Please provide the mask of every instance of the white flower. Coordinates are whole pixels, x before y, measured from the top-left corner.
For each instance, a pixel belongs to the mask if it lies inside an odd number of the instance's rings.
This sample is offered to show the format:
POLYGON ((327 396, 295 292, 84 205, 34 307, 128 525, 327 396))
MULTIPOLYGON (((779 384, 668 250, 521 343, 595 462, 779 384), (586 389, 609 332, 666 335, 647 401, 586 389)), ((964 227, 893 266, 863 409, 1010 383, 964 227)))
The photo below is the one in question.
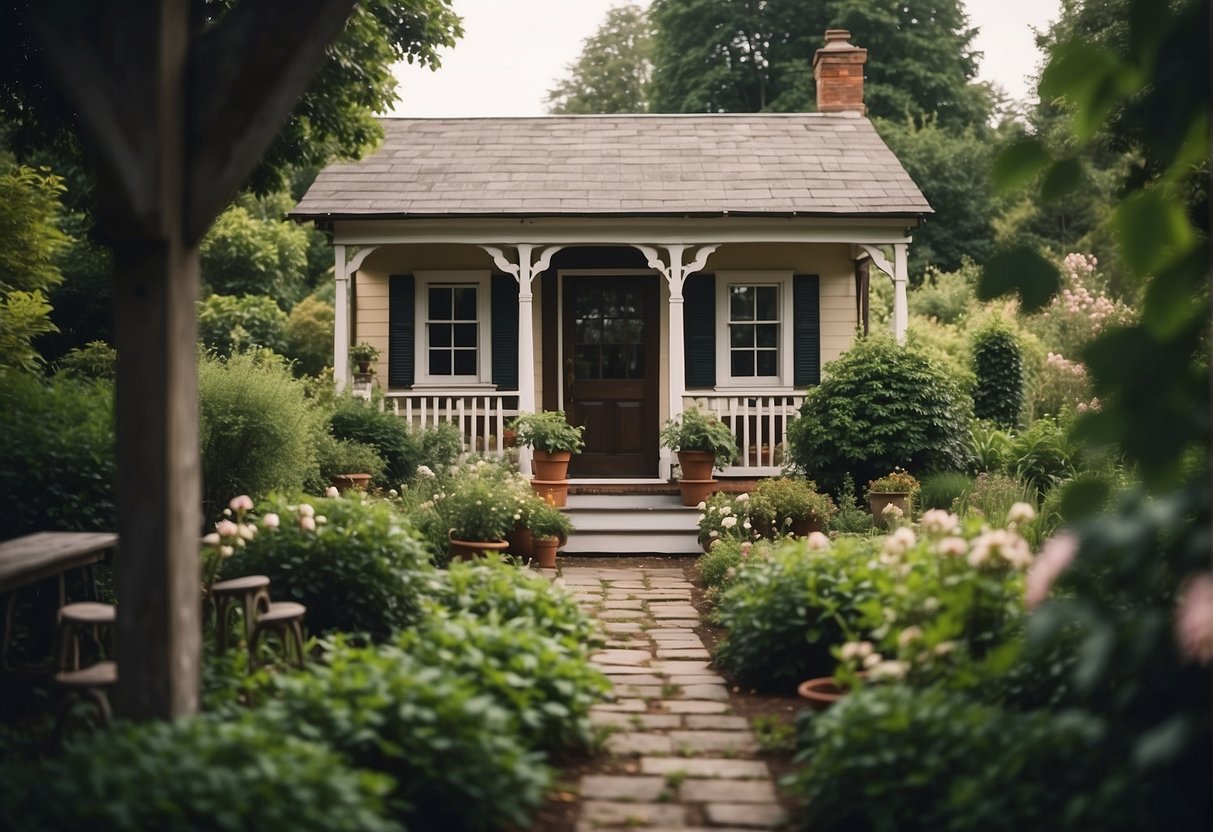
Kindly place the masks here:
POLYGON ((302 517, 313 517, 315 512, 313 507, 309 504, 304 503, 299 505, 296 512, 302 517))
POLYGON ((736 501, 744 503, 749 501, 750 497, 748 493, 742 493, 736 497, 736 501))
POLYGON ((701 512, 706 509, 706 501, 700 501, 696 507, 701 512))
POLYGON ((736 575, 736 567, 731 566, 726 569, 725 574, 726 578, 733 579, 736 575))
POLYGON ((241 495, 233 497, 229 503, 229 508, 233 511, 247 511, 253 509, 253 503, 251 499, 248 495, 241 495))
POLYGON ((873 647, 871 643, 866 641, 860 642, 848 642, 843 644, 840 651, 841 658, 847 661, 859 659, 865 659, 873 653, 873 647))
POLYGON ((389 489, 388 493, 388 497, 395 498, 399 496, 399 492, 395 489, 389 489))
POLYGON ((323 525, 327 523, 327 517, 323 515, 316 515, 314 518, 315 523, 318 525, 323 525))
POLYGON ((231 546, 225 546, 220 546, 220 553, 222 557, 230 557, 234 552, 234 548, 231 546))
POLYGON ((736 517, 726 516, 721 520, 721 524, 724 528, 729 529, 733 528, 737 525, 737 521, 736 517))
POLYGON ((714 538, 719 537, 719 532, 717 530, 713 530, 709 531, 709 538, 714 538))
POLYGON ((954 651, 955 647, 955 642, 949 641, 944 641, 936 645, 933 649, 934 655, 941 657, 948 655, 954 651))
POLYGON ((938 610, 940 603, 938 599, 932 596, 928 596, 922 603, 923 610, 929 613, 933 613, 938 610))
POLYGON ((720 508, 720 513, 725 516, 731 515, 733 512, 732 508, 728 506, 724 506, 720 508))
POLYGON ((246 524, 240 524, 238 528, 239 537, 243 540, 250 540, 254 539, 257 530, 256 526, 251 523, 246 524))
POLYGON ((936 545, 936 549, 939 554, 946 557, 962 557, 969 551, 968 542, 962 537, 952 536, 941 539, 936 545))
POLYGON ((266 528, 277 529, 280 524, 280 519, 278 514, 274 513, 267 513, 262 519, 262 523, 266 528))
POLYGON ((1018 524, 1032 521, 1036 516, 1036 512, 1033 506, 1025 502, 1016 502, 1010 508, 1007 519, 1010 524, 1018 524))
POLYGON ((814 531, 809 534, 806 539, 806 546, 811 551, 815 551, 827 549, 830 544, 829 538, 823 533, 818 531, 814 531))
POLYGON ((890 660, 878 662, 869 668, 869 674, 872 679, 899 679, 905 676, 911 666, 907 662, 890 660))
POLYGON ((871 652, 862 657, 862 665, 864 669, 870 669, 880 664, 884 660, 881 654, 875 652, 871 652))
POLYGON ((326 488, 324 496, 327 498, 335 498, 340 496, 339 490, 334 486, 330 486, 326 488))
POLYGON ((431 478, 435 477, 434 472, 428 466, 424 465, 419 465, 416 470, 417 475, 431 478))
POLYGON ((1025 604, 1029 610, 1035 609, 1045 601, 1055 581, 1069 566, 1077 553, 1078 540, 1072 533, 1062 533, 1049 538, 1044 543, 1040 555, 1028 572, 1025 579, 1025 604))
POLYGON ((743 528, 747 530, 751 530, 752 526, 751 522, 748 519, 743 522, 743 528))
POLYGON ((299 525, 302 530, 306 532, 314 532, 316 528, 316 523, 314 517, 309 515, 301 515, 299 518, 299 525))
POLYGON ((224 519, 216 523, 216 531, 220 537, 226 538, 238 535, 238 526, 232 521, 224 519))
POLYGON ((913 531, 906 527, 900 527, 886 537, 882 545, 882 553, 891 559, 895 559, 904 553, 916 543, 916 537, 913 531))
POLYGON ((898 643, 900 647, 905 647, 922 638, 922 632, 920 628, 916 626, 910 626, 901 631, 898 637, 898 643))
POLYGON ((1018 569, 1024 569, 1031 565, 1033 558, 1029 546, 1023 538, 1011 531, 999 529, 995 529, 980 536, 974 541, 968 557, 970 565, 977 567, 992 562, 996 557, 1018 569))
POLYGON ((923 531, 932 536, 940 536, 951 532, 957 525, 959 521, 956 515, 941 509, 931 509, 924 513, 921 520, 921 524, 923 531))
POLYGON ((219 545, 220 541, 220 535, 215 531, 204 536, 201 541, 204 545, 208 545, 212 546, 219 545))

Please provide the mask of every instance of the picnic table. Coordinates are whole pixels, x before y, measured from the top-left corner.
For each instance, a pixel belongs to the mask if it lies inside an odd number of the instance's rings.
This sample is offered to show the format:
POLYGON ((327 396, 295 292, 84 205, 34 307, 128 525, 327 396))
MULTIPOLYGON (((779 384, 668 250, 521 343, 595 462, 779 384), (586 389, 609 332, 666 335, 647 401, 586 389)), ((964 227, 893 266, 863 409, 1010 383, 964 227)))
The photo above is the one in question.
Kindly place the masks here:
MULTIPOLYGON (((0 543, 0 593, 5 605, 0 642, 0 671, 11 671, 8 654, 12 632, 12 620, 17 590, 51 578, 57 578, 58 600, 56 611, 67 602, 65 575, 73 569, 87 568, 100 561, 117 545, 118 535, 106 532, 74 532, 55 531, 35 533, 0 543)), ((47 631, 54 633, 57 621, 52 618, 47 631)))

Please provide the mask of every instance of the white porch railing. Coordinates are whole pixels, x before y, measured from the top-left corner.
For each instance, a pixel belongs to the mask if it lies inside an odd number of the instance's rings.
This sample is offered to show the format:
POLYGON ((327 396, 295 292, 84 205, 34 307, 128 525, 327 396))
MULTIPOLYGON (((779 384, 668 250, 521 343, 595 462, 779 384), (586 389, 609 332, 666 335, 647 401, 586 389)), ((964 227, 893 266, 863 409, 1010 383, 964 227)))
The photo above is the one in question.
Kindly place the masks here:
POLYGON ((726 393, 707 393, 684 396, 684 407, 696 404, 732 428, 737 439, 739 458, 736 464, 722 470, 726 476, 774 476, 780 473, 787 440, 787 432, 791 421, 796 418, 805 394, 774 394, 763 392, 730 391, 726 393))
POLYGON ((507 423, 518 414, 518 393, 510 391, 480 394, 451 391, 406 391, 386 393, 384 407, 402 418, 413 428, 424 429, 447 421, 455 424, 464 438, 464 452, 475 452, 500 457, 505 451, 503 440, 507 423))

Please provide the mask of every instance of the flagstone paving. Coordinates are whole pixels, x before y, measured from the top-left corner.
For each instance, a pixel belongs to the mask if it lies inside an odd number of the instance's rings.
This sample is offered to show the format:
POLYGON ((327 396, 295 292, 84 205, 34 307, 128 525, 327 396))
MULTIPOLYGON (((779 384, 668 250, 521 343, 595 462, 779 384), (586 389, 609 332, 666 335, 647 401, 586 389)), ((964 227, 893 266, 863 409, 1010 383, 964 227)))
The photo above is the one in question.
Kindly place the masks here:
POLYGON ((565 566, 558 580, 598 622, 607 644, 591 660, 614 684, 614 700, 594 707, 591 720, 610 732, 605 742, 606 756, 596 772, 584 774, 577 785, 581 799, 576 832, 646 829, 719 832, 777 828, 786 818, 777 800, 774 783, 766 763, 756 758, 758 743, 746 719, 731 714, 728 686, 710 664, 710 653, 695 632, 700 617, 691 602, 691 584, 677 568, 630 569, 565 566))

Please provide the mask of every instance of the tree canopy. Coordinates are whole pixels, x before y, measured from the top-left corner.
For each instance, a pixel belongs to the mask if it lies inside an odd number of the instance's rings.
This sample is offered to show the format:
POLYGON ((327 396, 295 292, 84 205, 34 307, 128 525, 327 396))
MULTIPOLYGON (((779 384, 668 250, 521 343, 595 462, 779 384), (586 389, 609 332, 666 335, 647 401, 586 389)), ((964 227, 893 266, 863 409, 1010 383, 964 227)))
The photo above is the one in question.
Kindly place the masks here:
POLYGON ((604 22, 593 36, 585 40, 580 58, 568 67, 569 76, 549 91, 547 98, 549 112, 555 114, 642 113, 647 111, 649 102, 648 90, 652 69, 652 44, 651 29, 645 10, 634 4, 610 9, 604 22))

